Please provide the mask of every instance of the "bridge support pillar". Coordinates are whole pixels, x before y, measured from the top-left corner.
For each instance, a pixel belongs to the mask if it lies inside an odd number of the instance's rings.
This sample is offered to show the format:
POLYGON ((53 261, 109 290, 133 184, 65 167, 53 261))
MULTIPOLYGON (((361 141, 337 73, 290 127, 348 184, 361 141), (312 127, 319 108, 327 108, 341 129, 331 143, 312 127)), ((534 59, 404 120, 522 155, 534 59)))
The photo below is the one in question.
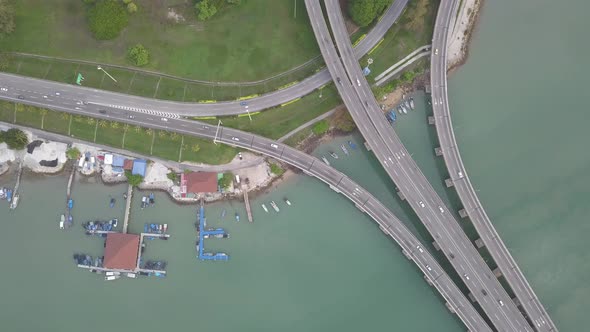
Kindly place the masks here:
POLYGON ((431 125, 435 125, 435 120, 434 116, 428 116, 428 124, 431 125))
POLYGON ((465 209, 462 209, 458 211, 459 214, 461 218, 467 218, 468 216, 468 215, 465 209))
POLYGON ((445 305, 450 312, 454 314, 456 313, 453 307, 447 302, 446 301, 445 305))
POLYGON ((404 248, 402 251, 402 252, 404 255, 408 260, 412 260, 412 258, 404 248))
POLYGON ((485 246, 483 240, 480 238, 479 238, 475 240, 475 244, 478 249, 479 249, 485 246))
POLYGON ((449 178, 450 179, 445 179, 445 184, 447 188, 453 187, 454 185, 453 180, 449 178))
POLYGON ((371 151, 371 148, 367 142, 365 140, 364 145, 367 150, 367 151, 371 151))
POLYGON ((361 206, 355 203, 355 205, 361 212, 366 213, 366 210, 361 206))
POLYGON ((424 278, 426 282, 427 282, 429 286, 433 286, 433 284, 431 280, 428 276, 424 275, 424 278))
POLYGON ((513 298, 512 299, 512 300, 517 307, 520 307, 521 305, 521 304, 520 300, 516 297, 515 297, 513 298))
POLYGON ((406 201, 404 200, 406 199, 403 193, 397 188, 396 187, 396 191, 398 195, 402 201, 406 201))
POLYGON ((440 147, 438 147, 434 149, 435 153, 436 156, 439 157, 437 156, 442 156, 443 154, 442 148, 440 147))
POLYGON ((432 244, 434 247, 436 251, 440 251, 441 249, 437 242, 435 241, 433 241, 432 244))
POLYGON ((476 300, 472 293, 469 293, 468 296, 469 300, 470 299, 473 304, 474 302, 475 304, 476 300))
POLYGON ((339 189, 331 185, 328 186, 334 191, 338 193, 341 193, 339 189))
POLYGON ((493 272, 496 277, 496 278, 500 278, 502 275, 502 273, 498 267, 494 269, 493 272))

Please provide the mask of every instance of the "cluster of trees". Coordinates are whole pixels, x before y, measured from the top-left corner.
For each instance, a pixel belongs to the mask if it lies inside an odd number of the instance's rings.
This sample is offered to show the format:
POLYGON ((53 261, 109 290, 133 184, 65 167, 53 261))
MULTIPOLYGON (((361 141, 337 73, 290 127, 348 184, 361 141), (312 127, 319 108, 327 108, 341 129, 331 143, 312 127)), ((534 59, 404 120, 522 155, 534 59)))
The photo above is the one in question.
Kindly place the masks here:
POLYGON ((130 170, 126 170, 125 173, 125 175, 128 181, 129 185, 136 187, 143 182, 143 178, 141 175, 137 174, 133 175, 130 170))
POLYGON ((14 8, 10 0, 0 0, 0 38, 8 35, 14 31, 16 26, 14 18, 15 14, 14 8))
POLYGON ((352 19, 358 26, 363 27, 367 26, 373 22, 388 6, 393 0, 350 0, 348 7, 349 14, 352 19))
POLYGON ((134 46, 129 48, 128 51, 128 55, 127 53, 128 58, 134 65, 139 66, 143 66, 148 64, 149 62, 149 51, 141 44, 137 44, 134 46))
POLYGON ((329 122, 326 120, 322 120, 318 122, 312 127, 312 132, 316 135, 321 135, 327 132, 329 128, 329 122))
POLYGON ((227 172, 225 173, 224 173, 222 178, 219 180, 219 184, 222 188, 226 189, 229 188, 232 183, 234 176, 232 172, 227 172))
POLYGON ((25 148, 29 142, 27 135, 21 130, 16 128, 12 128, 6 131, 0 131, 0 143, 5 142, 10 149, 17 150, 21 150, 25 148))
POLYGON ((239 5, 241 2, 241 0, 200 0, 195 4, 195 8, 197 13, 197 19, 201 21, 207 20, 214 16, 223 6, 228 5, 239 5))
POLYGON ((99 40, 109 40, 118 37, 120 33, 128 24, 128 13, 123 2, 116 0, 83 0, 83 1, 92 5, 88 10, 88 17, 89 27, 95 38, 99 40))

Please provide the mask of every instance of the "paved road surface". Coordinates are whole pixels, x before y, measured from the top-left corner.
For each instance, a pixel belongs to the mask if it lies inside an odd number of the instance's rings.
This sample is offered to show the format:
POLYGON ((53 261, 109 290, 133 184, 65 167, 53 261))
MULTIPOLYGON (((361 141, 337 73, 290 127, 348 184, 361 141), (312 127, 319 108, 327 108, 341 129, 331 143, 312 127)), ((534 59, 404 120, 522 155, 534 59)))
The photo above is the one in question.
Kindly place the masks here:
MULTIPOLYGON (((29 98, 21 102, 27 104, 77 114, 85 115, 108 120, 113 120, 155 129, 171 131, 181 134, 197 136, 236 146, 266 155, 289 164, 302 170, 307 174, 316 177, 329 185, 334 190, 341 193, 353 202, 362 211, 366 213, 378 223, 383 232, 392 237, 400 246, 407 257, 413 260, 425 276, 426 280, 434 286, 445 300, 449 308, 458 314, 470 331, 491 331, 471 304, 441 267, 436 260, 405 225, 382 204, 367 191, 340 172, 314 157, 276 141, 234 129, 222 127, 217 130, 216 126, 189 120, 179 119, 169 119, 165 121, 146 114, 138 113, 132 119, 128 117, 128 112, 116 110, 103 114, 96 110, 74 110, 70 107, 63 107, 60 102, 46 99, 34 101, 29 98)), ((22 101, 14 98, 3 98, 11 101, 22 101)))
MULTIPOLYGON (((331 76, 327 70, 323 70, 291 87, 265 94, 247 101, 247 105, 243 105, 238 101, 233 101, 214 103, 188 103, 160 100, 95 89, 25 77, 11 74, 0 73, 0 87, 15 87, 7 94, 14 97, 19 94, 27 95, 29 91, 39 95, 51 96, 56 92, 60 93, 63 98, 59 100, 69 99, 68 103, 61 106, 68 106, 73 101, 86 101, 93 105, 107 110, 120 109, 151 114, 159 113, 163 116, 173 117, 178 115, 189 116, 213 116, 234 115, 265 110, 306 95, 318 88, 330 82, 331 76)), ((391 26, 399 17, 407 4, 408 0, 396 0, 388 9, 383 17, 359 44, 355 49, 355 57, 360 58, 382 39, 391 26)), ((0 92, 0 99, 4 93, 0 92)))
POLYGON ((354 57, 349 40, 344 37, 346 32, 338 0, 325 0, 326 9, 336 43, 340 52, 341 62, 330 38, 318 0, 308 0, 306 3, 314 31, 324 58, 331 73, 342 84, 337 84, 340 94, 365 138, 389 175, 395 182, 451 263, 496 328, 501 331, 528 331, 532 330, 503 288, 465 234, 458 223, 407 152, 401 141, 386 121, 362 73, 358 62, 354 57))
POLYGON ((432 105, 435 118, 435 123, 440 144, 450 177, 467 213, 488 250, 533 324, 538 331, 557 331, 556 327, 495 229, 479 200, 468 176, 461 158, 454 133, 448 104, 447 83, 447 45, 450 34, 449 27, 454 16, 454 9, 457 4, 458 0, 444 0, 439 10, 434 30, 431 64, 432 105))

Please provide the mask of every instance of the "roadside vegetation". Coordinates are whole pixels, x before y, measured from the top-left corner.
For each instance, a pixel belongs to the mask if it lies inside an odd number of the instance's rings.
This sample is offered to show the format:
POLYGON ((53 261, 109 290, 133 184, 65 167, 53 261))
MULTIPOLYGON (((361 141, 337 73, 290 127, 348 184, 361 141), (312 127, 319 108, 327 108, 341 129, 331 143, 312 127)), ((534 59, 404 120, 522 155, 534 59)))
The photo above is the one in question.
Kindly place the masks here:
POLYGON ((272 162, 271 161, 270 166, 271 173, 275 174, 276 176, 280 176, 285 173, 285 169, 284 169, 278 164, 272 162))
POLYGON ((348 0, 348 11, 349 15, 356 25, 360 27, 365 27, 371 24, 392 2, 392 0, 348 0))
POLYGON ((5 37, 9 35, 14 31, 16 27, 15 20, 15 10, 12 1, 8 0, 0 0, 0 38, 5 37))
POLYGON ((0 101, 0 121, 39 129, 64 135, 98 144, 106 145, 116 148, 129 150, 141 154, 179 162, 186 161, 213 164, 225 164, 232 160, 237 153, 237 149, 221 144, 214 144, 208 140, 186 135, 180 135, 176 133, 134 126, 123 123, 53 111, 4 101, 0 101))
POLYGON ((9 148, 15 150, 20 150, 24 149, 29 142, 27 136, 24 132, 19 129, 15 128, 11 128, 6 131, 0 131, 0 143, 6 143, 9 148))

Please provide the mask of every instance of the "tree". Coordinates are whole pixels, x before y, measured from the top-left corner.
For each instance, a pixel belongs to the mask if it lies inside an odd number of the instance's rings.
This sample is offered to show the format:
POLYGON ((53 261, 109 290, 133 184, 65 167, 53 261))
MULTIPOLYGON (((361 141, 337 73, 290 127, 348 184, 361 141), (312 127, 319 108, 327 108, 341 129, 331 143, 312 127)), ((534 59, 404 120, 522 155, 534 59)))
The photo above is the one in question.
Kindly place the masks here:
POLYGON ((225 1, 229 4, 235 5, 239 5, 241 2, 241 0, 227 0, 225 1))
POLYGON ((198 144, 194 144, 191 146, 191 150, 195 153, 199 152, 200 150, 200 146, 198 144))
POLYGON ((203 21, 207 20, 212 17, 217 13, 217 9, 215 5, 210 3, 209 0, 202 0, 195 5, 195 9, 197 10, 197 19, 201 21, 203 21))
POLYGON ((82 0, 82 2, 84 2, 86 4, 91 5, 95 3, 97 1, 95 0, 82 0))
POLYGON ((0 134, 2 137, 2 141, 4 141, 10 149, 19 150, 24 149, 29 142, 26 133, 19 129, 15 128, 8 129, 10 130, 0 132, 0 134))
POLYGON ((128 13, 132 14, 136 12, 137 12, 138 8, 136 4, 132 2, 131 2, 127 4, 127 9, 128 13))
POLYGON ((129 185, 136 187, 137 186, 143 182, 143 178, 141 175, 137 174, 132 174, 131 171, 127 170, 125 171, 125 175, 128 181, 129 185))
POLYGON ((68 159, 73 159, 71 160, 78 159, 81 154, 79 150, 77 148, 73 147, 74 148, 70 148, 66 151, 66 155, 68 159))
POLYGON ((176 141, 177 141, 180 136, 175 132, 172 132, 170 135, 171 140, 176 141))
POLYGON ((104 120, 99 120, 98 125, 99 126, 102 128, 106 128, 107 126, 107 122, 104 120))
POLYGON ((127 4, 132 3, 132 0, 123 0, 123 3, 127 5, 127 4))
POLYGON ((111 128, 116 129, 120 128, 119 127, 119 123, 115 121, 111 121, 110 124, 111 124, 111 128))
POLYGON ((329 128, 329 124, 327 120, 322 120, 318 122, 312 127, 312 132, 316 135, 321 135, 327 132, 329 128))
POLYGON ((149 51, 141 44, 137 44, 134 46, 129 48, 128 51, 128 58, 134 65, 139 66, 143 66, 148 64, 149 62, 149 51))
POLYGON ((134 125, 134 130, 136 133, 140 133, 141 129, 141 127, 136 125, 135 127, 134 125))
POLYGON ((87 118, 87 122, 89 125, 93 125, 95 123, 95 119, 91 117, 89 117, 87 118))
POLYGON ((10 54, 2 53, 0 55, 0 71, 2 71, 6 70, 9 66, 11 61, 12 61, 12 57, 10 54))
POLYGON ((99 0, 94 6, 89 9, 88 16, 90 30, 96 39, 101 40, 108 40, 116 38, 120 33, 128 24, 128 14, 121 2, 114 0, 99 0))
POLYGON ((391 2, 391 0, 350 0, 348 9, 350 16, 355 23, 361 27, 367 26, 373 22, 377 17, 391 2))
POLYGON ((15 12, 14 8, 9 0, 0 0, 0 38, 4 37, 10 34, 14 31, 16 26, 14 18, 15 16, 15 12))
POLYGON ((274 163, 270 163, 270 167, 271 173, 272 173, 278 176, 280 176, 286 171, 279 165, 274 163))
POLYGON ((172 172, 167 173, 167 178, 173 181, 173 182, 177 182, 178 180, 178 174, 176 172, 170 171, 172 172))
POLYGON ((227 189, 229 188, 232 183, 233 179, 234 176, 232 172, 228 172, 224 173, 222 178, 219 180, 219 184, 222 188, 227 189))

